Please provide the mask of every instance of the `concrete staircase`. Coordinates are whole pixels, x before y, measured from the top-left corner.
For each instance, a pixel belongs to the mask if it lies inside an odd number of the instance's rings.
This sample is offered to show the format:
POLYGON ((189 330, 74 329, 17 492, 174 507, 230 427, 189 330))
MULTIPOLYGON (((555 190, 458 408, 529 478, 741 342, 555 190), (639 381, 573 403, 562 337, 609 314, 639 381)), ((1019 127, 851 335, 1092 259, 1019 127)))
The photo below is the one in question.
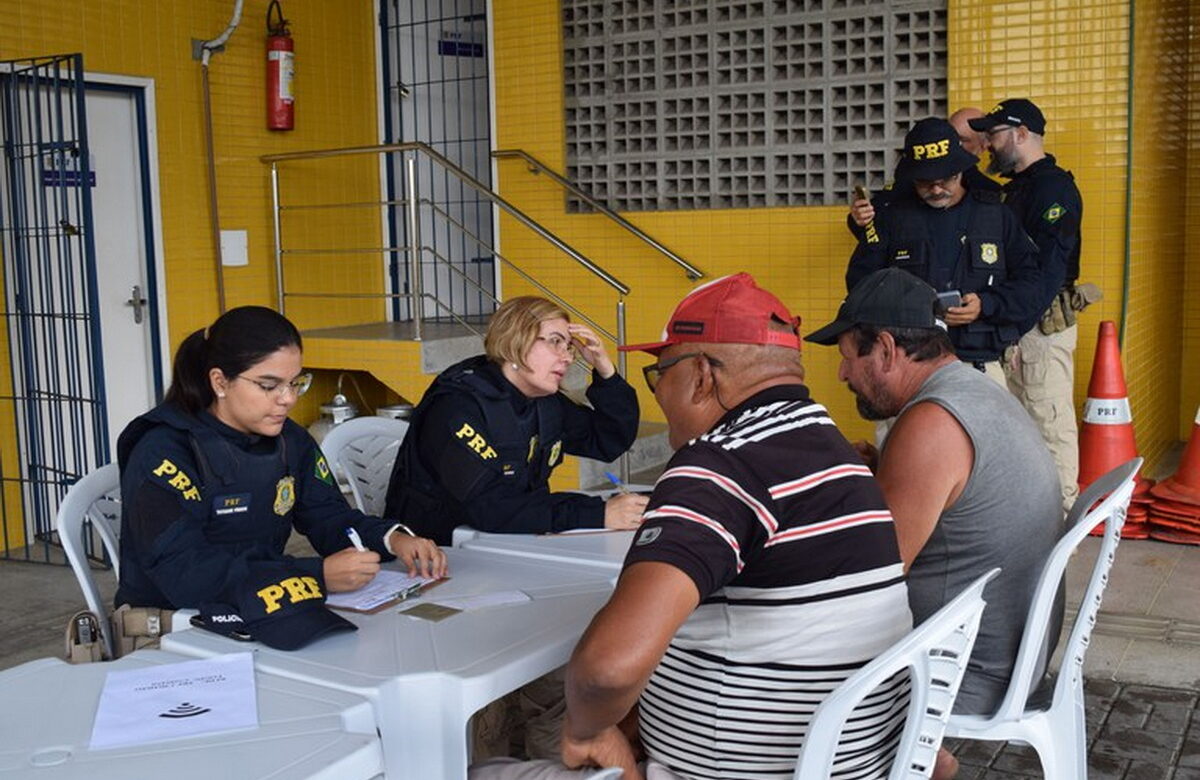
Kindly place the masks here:
MULTIPOLYGON (((359 325, 303 331, 305 365, 311 368, 334 370, 362 370, 368 372, 399 395, 415 404, 423 395, 438 373, 458 361, 483 352, 482 338, 458 323, 424 322, 421 341, 415 341, 412 322, 381 322, 359 325)), ((671 455, 664 423, 641 422, 637 439, 630 451, 631 484, 652 483, 671 455)), ((568 457, 556 471, 551 484, 553 489, 600 489, 611 486, 603 471, 618 473, 617 463, 602 463, 588 459, 568 457)), ((573 365, 564 382, 563 391, 575 401, 586 405, 585 392, 590 373, 579 363, 573 365)), ((483 331, 483 324, 472 323, 478 330, 483 331)))

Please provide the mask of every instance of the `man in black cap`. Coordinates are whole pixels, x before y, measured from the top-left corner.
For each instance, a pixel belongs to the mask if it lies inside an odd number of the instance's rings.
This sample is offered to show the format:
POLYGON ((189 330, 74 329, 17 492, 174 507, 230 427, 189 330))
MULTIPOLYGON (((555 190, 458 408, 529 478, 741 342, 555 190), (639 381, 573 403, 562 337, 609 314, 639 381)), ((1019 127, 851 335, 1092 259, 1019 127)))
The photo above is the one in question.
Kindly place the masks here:
POLYGON ((1004 201, 1036 244, 1043 280, 1038 317, 1023 336, 1015 359, 1005 365, 1009 386, 1037 423, 1056 463, 1062 484, 1064 509, 1069 509, 1078 494, 1078 436, 1073 398, 1074 382, 1074 352, 1077 340, 1076 312, 1099 297, 1095 285, 1074 286, 1079 273, 1080 231, 1083 203, 1071 173, 1058 166, 1053 156, 1044 152, 1045 118, 1036 105, 1025 98, 1001 101, 989 114, 969 121, 970 128, 987 133, 992 150, 989 170, 1011 178, 1004 188, 1004 201))
MULTIPOLYGON (((955 358, 935 291, 911 275, 890 267, 868 275, 850 292, 833 322, 805 337, 807 341, 839 347, 839 377, 855 393, 860 413, 867 419, 897 418, 879 453, 876 474, 895 522, 901 557, 908 574, 909 604, 918 625, 975 579, 998 565, 1003 571, 984 591, 987 603, 976 644, 954 708, 957 713, 990 714, 997 708, 1008 686, 1029 607, 1042 566, 1062 532, 1058 479, 1038 430, 1013 395, 955 358)), ((1054 619, 1061 621, 1061 603, 1054 619)))
MULTIPOLYGON (((869 199, 856 197, 847 216, 847 227, 856 238, 861 240, 877 213, 885 209, 894 197, 911 192, 912 183, 894 174, 892 183, 886 186, 883 191, 873 194, 869 199)), ((958 134, 962 148, 979 158, 988 147, 987 134, 973 130, 969 125, 970 120, 985 116, 979 108, 965 107, 954 112, 948 120, 958 134)), ((979 189, 1000 192, 1001 185, 981 172, 977 167, 969 167, 963 173, 966 189, 979 189)))
POLYGON ((911 182, 911 195, 893 201, 861 239, 850 260, 846 275, 848 289, 873 271, 891 266, 910 272, 944 294, 949 305, 945 319, 957 356, 1003 384, 1005 380, 998 360, 1009 345, 1014 344, 1039 313, 1042 277, 1035 258, 1036 245, 1026 236, 1011 211, 1005 208, 994 194, 965 186, 963 172, 975 166, 979 159, 962 148, 957 132, 945 119, 929 118, 917 122, 905 137, 904 154, 897 175, 911 182))

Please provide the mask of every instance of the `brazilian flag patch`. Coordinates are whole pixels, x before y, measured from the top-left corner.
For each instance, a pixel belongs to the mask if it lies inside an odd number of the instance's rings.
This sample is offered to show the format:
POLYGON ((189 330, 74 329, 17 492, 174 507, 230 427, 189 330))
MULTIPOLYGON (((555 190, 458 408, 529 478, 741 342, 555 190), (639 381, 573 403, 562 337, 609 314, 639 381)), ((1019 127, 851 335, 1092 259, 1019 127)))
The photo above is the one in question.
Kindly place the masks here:
POLYGON ((333 485, 333 478, 329 467, 326 460, 322 455, 318 455, 315 461, 314 475, 317 479, 329 485, 333 485))
POLYGON ((1066 212, 1065 208, 1059 204, 1055 203, 1046 210, 1042 215, 1044 220, 1049 223, 1052 224, 1056 223, 1066 212))

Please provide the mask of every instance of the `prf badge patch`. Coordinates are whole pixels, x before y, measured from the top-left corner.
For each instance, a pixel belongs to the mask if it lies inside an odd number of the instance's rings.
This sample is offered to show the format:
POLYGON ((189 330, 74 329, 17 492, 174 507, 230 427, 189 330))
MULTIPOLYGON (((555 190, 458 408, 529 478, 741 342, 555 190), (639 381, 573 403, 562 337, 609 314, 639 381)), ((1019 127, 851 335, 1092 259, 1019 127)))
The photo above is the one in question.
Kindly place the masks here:
POLYGON ((333 485, 333 480, 331 472, 327 462, 323 455, 318 454, 315 461, 314 474, 317 479, 328 485, 333 485))
POLYGON ((286 515, 292 508, 295 502, 295 478, 289 475, 282 478, 277 482, 276 489, 276 494, 274 504, 274 512, 280 516, 286 515))
POLYGON ((548 461, 548 465, 553 468, 560 460, 562 448, 562 440, 557 440, 551 447, 548 461))
POLYGON ((996 263, 998 259, 998 246, 994 243, 983 243, 980 245, 981 255, 981 261, 986 264, 990 265, 996 263))
POLYGON ((1055 203, 1046 210, 1043 214, 1043 218, 1047 223, 1054 224, 1066 214, 1066 209, 1059 204, 1055 203))

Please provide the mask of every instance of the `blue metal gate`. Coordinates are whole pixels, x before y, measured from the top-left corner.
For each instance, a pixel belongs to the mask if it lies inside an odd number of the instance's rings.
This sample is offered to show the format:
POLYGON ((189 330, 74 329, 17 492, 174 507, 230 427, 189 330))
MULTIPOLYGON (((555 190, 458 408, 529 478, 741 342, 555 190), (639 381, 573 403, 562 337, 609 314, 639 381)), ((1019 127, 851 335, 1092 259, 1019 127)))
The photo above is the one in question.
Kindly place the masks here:
POLYGON ((82 55, 74 54, 5 62, 0 77, 0 133, 4 145, 3 176, 0 186, 0 249, 3 253, 3 315, 11 384, 0 384, 0 557, 49 562, 62 560, 52 546, 55 513, 66 489, 80 477, 107 460, 109 434, 106 421, 91 196, 95 181, 88 150, 82 55))

